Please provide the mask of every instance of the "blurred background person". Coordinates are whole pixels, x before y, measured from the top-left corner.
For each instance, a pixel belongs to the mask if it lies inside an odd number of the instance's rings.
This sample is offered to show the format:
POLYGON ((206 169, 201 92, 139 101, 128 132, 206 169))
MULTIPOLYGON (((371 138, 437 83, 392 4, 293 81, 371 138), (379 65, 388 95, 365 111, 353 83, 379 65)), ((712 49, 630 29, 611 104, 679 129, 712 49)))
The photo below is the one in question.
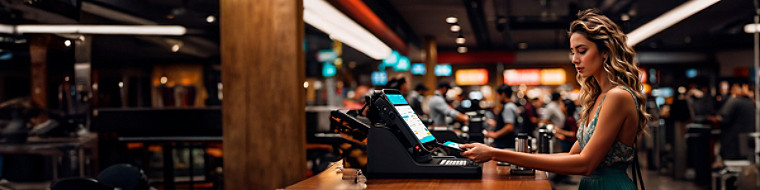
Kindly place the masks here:
POLYGON ((514 141, 516 134, 515 128, 519 115, 519 111, 517 105, 513 101, 511 97, 513 92, 512 88, 505 85, 501 85, 497 90, 498 96, 501 103, 503 105, 502 108, 496 116, 496 126, 493 131, 488 131, 485 136, 485 137, 494 139, 494 148, 514 148, 514 141))
POLYGON ((466 115, 455 110, 448 104, 446 100, 445 95, 450 88, 451 90, 451 85, 446 81, 440 81, 434 95, 428 102, 429 110, 429 114, 433 122, 433 126, 447 126, 446 117, 447 116, 463 122, 469 121, 466 115))
POLYGON ((740 152, 740 135, 746 135, 754 131, 755 117, 755 106, 752 98, 750 97, 752 93, 749 86, 745 83, 734 83, 731 88, 731 96, 721 109, 717 118, 721 122, 720 149, 720 154, 723 160, 728 160, 747 159, 740 152))
POLYGON ((561 99, 561 95, 557 92, 553 92, 551 95, 551 102, 549 102, 543 110, 543 112, 541 115, 541 120, 538 125, 541 126, 549 124, 553 124, 555 129, 563 129, 565 121, 565 114, 561 108, 564 104, 561 99))
POLYGON ((542 103, 539 98, 534 97, 529 99, 528 103, 526 103, 523 107, 523 109, 520 115, 524 120, 522 126, 523 124, 524 131, 529 131, 528 134, 534 136, 536 135, 532 133, 535 132, 535 127, 537 129, 540 116, 538 110, 542 105, 542 103))
POLYGON ((407 101, 417 115, 425 115, 422 108, 422 103, 424 102, 425 98, 424 94, 429 90, 424 84, 420 83, 421 84, 416 85, 413 92, 412 90, 406 97, 407 101))
POLYGON ((709 121, 707 118, 713 115, 715 110, 714 105, 715 100, 708 90, 706 84, 708 83, 707 79, 700 77, 691 80, 689 85, 689 89, 686 94, 686 98, 689 108, 689 112, 694 123, 704 123, 709 121))
MULTIPOLYGON (((565 116, 564 128, 555 128, 554 135, 559 141, 561 146, 562 152, 570 152, 573 145, 576 141, 576 135, 578 128, 577 120, 575 119, 576 105, 573 101, 569 100, 563 100, 560 105, 563 112, 565 116)), ((557 174, 551 179, 554 183, 577 184, 576 182, 570 180, 569 176, 562 174, 557 174)))

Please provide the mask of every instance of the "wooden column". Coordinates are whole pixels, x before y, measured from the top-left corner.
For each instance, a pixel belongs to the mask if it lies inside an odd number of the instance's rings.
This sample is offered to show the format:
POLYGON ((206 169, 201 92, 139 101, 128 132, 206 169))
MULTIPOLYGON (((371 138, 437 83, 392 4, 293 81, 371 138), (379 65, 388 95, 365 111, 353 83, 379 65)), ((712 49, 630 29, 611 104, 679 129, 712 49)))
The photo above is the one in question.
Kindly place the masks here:
POLYGON ((224 189, 268 189, 283 188, 304 179, 306 167, 305 134, 305 96, 303 88, 305 77, 305 65, 303 47, 304 26, 302 0, 220 0, 220 20, 222 75, 224 99, 222 105, 223 117, 224 177, 224 189))
POLYGON ((426 95, 434 95, 435 91, 437 88, 437 79, 434 72, 437 61, 438 54, 437 53, 437 46, 435 37, 431 36, 425 36, 424 47, 425 55, 424 62, 426 69, 426 73, 424 76, 424 84, 430 89, 426 95))
POLYGON ((47 34, 37 35, 31 37, 30 50, 31 74, 31 99, 33 103, 37 104, 40 108, 44 109, 48 107, 47 104, 47 60, 48 46, 51 40, 51 36, 47 34))

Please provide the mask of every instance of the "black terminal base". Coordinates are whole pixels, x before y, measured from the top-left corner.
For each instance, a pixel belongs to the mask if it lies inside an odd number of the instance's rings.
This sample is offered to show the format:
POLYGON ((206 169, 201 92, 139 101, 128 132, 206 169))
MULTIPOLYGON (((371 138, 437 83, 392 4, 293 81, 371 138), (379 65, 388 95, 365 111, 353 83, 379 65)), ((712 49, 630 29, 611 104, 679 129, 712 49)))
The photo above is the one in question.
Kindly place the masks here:
POLYGON ((413 157, 408 149, 402 145, 394 134, 388 128, 382 127, 373 127, 369 129, 367 143, 368 161, 366 174, 368 178, 462 178, 482 178, 482 168, 480 164, 469 164, 465 166, 447 166, 439 165, 442 159, 448 159, 446 160, 457 159, 467 161, 467 159, 460 158, 439 158, 428 155, 417 155, 413 157), (429 157, 428 162, 421 162, 415 161, 414 157, 429 157))

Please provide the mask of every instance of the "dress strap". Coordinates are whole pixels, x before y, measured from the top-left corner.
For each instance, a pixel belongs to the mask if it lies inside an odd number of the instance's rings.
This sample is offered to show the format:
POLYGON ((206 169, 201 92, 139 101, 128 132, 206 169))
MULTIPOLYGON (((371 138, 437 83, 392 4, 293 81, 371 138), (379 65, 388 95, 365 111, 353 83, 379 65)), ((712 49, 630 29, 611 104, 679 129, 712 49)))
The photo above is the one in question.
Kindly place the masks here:
POLYGON ((599 112, 602 106, 604 101, 606 98, 606 93, 605 96, 604 95, 598 106, 593 119, 591 120, 594 120, 598 118, 599 112))

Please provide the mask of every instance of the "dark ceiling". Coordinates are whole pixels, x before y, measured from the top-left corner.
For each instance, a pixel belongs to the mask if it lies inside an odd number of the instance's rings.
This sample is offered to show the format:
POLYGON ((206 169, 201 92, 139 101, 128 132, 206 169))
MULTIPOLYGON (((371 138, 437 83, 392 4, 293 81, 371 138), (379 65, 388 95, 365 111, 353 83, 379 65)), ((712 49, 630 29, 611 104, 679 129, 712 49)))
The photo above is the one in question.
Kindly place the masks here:
MULTIPOLYGON (((524 43, 523 48, 530 50, 543 49, 565 49, 567 45, 567 28, 579 9, 597 8, 617 23, 628 33, 668 11, 686 2, 685 0, 535 0, 527 1, 505 0, 390 0, 393 7, 419 37, 430 35, 435 37, 440 50, 452 50, 456 47, 455 40, 458 34, 449 31, 449 25, 444 21, 447 16, 458 16, 464 37, 468 40, 466 44, 471 50, 520 50, 520 43, 524 43), (622 20, 623 15, 629 16, 627 21, 622 20)), ((656 35, 638 44, 636 48, 640 50, 711 50, 731 48, 751 48, 751 35, 744 33, 743 26, 753 21, 753 1, 725 0, 717 3, 656 35)))
MULTIPOLYGON (((588 8, 597 8, 618 23, 627 33, 685 2, 686 0, 534 0, 527 1, 507 0, 363 0, 393 31, 406 42, 420 49, 424 36, 434 36, 441 51, 456 49, 455 38, 459 35, 449 31, 449 25, 443 20, 449 16, 458 16, 463 35, 467 40, 466 45, 471 51, 486 50, 539 50, 567 48, 567 27, 577 11, 588 8), (630 17, 627 21, 621 20, 624 14, 630 17)), ((31 23, 54 24, 145 24, 182 25, 188 27, 188 34, 181 37, 162 36, 152 37, 117 36, 96 36, 93 45, 93 59, 130 61, 151 60, 219 60, 219 1, 211 0, 0 0, 0 24, 27 24, 31 23), (176 53, 170 51, 171 43, 182 42, 182 48, 176 53), (215 22, 206 22, 208 16, 214 16, 215 22)), ((743 26, 752 21, 754 3, 749 0, 723 0, 635 46, 639 50, 683 51, 716 51, 725 49, 752 48, 752 36, 743 32, 743 26)), ((5 35, 0 43, 6 43, 6 37, 19 38, 23 37, 5 35)), ((357 56, 363 63, 367 57, 357 56)))
MULTIPOLYGON (((0 0, 0 23, 5 24, 103 24, 126 25, 183 25, 189 30, 185 36, 138 36, 100 35, 92 36, 92 59, 105 62, 162 62, 166 63, 175 62, 218 62, 219 52, 219 2, 204 0, 138 0, 132 1, 112 0, 0 0), (173 44, 181 44, 179 52, 171 52, 173 44), (213 22, 206 22, 209 16, 213 17, 213 22)), ((25 46, 11 45, 5 42, 0 48, 11 49, 25 46)), ((5 37, 22 38, 30 35, 18 36, 5 35, 5 37)), ((62 36, 58 37, 68 38, 72 36, 62 36)), ((26 51, 22 49, 17 51, 26 51)))

